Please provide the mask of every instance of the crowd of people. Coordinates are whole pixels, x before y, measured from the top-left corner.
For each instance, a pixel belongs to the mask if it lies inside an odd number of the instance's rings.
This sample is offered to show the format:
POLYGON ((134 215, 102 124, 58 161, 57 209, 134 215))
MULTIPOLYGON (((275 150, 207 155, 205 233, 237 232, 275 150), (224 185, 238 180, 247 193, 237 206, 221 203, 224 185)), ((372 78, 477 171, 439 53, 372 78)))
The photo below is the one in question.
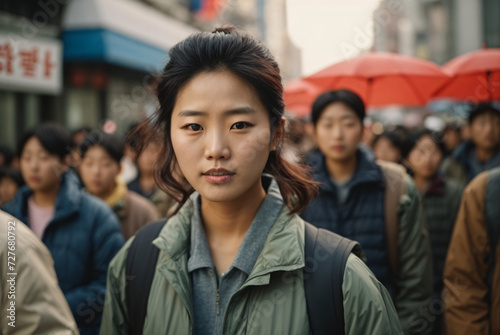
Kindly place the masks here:
MULTIPOLYGON (((309 292, 302 272, 308 261, 306 254, 309 224, 336 243, 355 240, 364 251, 328 254, 342 263, 323 281, 336 284, 333 273, 341 273, 339 295, 326 296, 338 306, 327 323, 336 323, 347 334, 500 334, 500 243, 500 110, 488 103, 473 106, 466 121, 449 123, 440 132, 423 128, 390 127, 376 136, 364 136, 369 129, 363 125, 367 110, 361 98, 349 90, 324 91, 315 101, 308 121, 284 117, 283 90, 278 66, 267 48, 250 36, 231 27, 193 35, 173 48, 156 88, 160 109, 149 119, 133 125, 123 136, 85 127, 69 133, 63 126, 51 123, 41 124, 23 134, 16 152, 0 147, 0 206, 2 257, 7 257, 8 230, 16 233, 17 285, 17 329, 26 333, 134 334, 138 328, 143 334, 309 334, 310 329, 326 330, 311 317, 311 304, 321 305, 325 298, 309 292), (154 245, 156 253, 137 261, 151 267, 150 277, 140 277, 140 293, 130 290, 134 255, 154 245), (131 314, 133 302, 143 309, 142 313, 131 314)), ((2 295, 1 309, 9 317, 7 297, 2 295)), ((14 328, 2 321, 2 333, 11 334, 14 328)), ((2 269, 2 291, 8 277, 2 269)))

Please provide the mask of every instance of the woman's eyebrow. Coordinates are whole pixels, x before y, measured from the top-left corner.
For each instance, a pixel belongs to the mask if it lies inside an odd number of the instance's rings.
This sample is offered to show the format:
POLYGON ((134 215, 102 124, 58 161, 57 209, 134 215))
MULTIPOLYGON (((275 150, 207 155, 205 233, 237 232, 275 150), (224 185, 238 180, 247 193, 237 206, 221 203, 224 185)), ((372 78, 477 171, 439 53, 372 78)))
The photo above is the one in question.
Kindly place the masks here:
POLYGON ((240 108, 232 109, 225 112, 224 113, 226 116, 237 115, 253 114, 257 112, 256 111, 254 108, 250 107, 242 107, 240 108))
POLYGON ((183 117, 200 116, 206 116, 209 114, 206 112, 199 111, 183 110, 178 115, 179 117, 183 117))
MULTIPOLYGON (((225 116, 240 115, 245 115, 257 113, 255 109, 251 107, 240 107, 242 108, 237 108, 226 111, 222 114, 225 116)), ((201 111, 187 110, 183 110, 177 115, 180 117, 204 116, 207 116, 209 113, 201 111)))
POLYGON ((344 120, 349 119, 347 120, 354 119, 356 118, 356 116, 349 114, 341 116, 341 119, 344 120))

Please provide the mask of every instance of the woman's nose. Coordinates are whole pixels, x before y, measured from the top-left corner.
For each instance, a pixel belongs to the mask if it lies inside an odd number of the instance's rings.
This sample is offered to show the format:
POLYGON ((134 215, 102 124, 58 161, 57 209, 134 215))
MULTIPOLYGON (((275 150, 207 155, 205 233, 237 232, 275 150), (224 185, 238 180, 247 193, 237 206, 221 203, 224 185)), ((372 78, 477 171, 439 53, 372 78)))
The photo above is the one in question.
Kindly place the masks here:
POLYGON ((214 131, 207 134, 206 148, 205 153, 205 159, 213 159, 217 160, 222 159, 229 159, 230 157, 229 141, 228 140, 223 132, 224 131, 214 131))

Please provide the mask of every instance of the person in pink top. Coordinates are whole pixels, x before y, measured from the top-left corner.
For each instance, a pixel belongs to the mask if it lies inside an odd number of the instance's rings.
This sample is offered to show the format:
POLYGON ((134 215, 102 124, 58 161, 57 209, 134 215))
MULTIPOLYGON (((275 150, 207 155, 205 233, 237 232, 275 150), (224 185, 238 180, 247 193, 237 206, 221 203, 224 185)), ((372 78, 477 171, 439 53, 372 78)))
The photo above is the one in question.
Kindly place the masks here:
MULTIPOLYGON (((14 199, 3 206, 3 210, 28 226, 41 240, 50 252, 54 262, 54 267, 60 288, 66 299, 81 334, 96 334, 99 330, 105 295, 107 269, 110 261, 125 242, 118 219, 111 209, 99 199, 80 190, 77 175, 69 168, 70 160, 71 138, 63 126, 56 124, 41 124, 26 132, 18 144, 21 172, 27 184, 19 189, 14 199)), ((27 290, 27 286, 18 289, 27 290)))

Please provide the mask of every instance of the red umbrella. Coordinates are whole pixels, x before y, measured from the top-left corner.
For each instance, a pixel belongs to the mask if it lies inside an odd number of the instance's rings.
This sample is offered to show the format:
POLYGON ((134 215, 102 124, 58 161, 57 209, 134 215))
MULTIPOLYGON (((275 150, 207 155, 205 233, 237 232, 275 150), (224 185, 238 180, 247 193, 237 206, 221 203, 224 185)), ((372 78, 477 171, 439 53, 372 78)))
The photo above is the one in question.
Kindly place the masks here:
POLYGON ((334 90, 343 88, 352 90, 362 97, 367 106, 382 106, 394 104, 417 106, 425 105, 434 93, 444 85, 449 79, 448 75, 444 74, 438 66, 431 62, 416 58, 393 53, 371 52, 361 56, 335 64, 304 79, 325 90, 334 90))
POLYGON ((284 98, 286 110, 291 112, 297 116, 300 117, 308 116, 311 112, 312 104, 316 98, 321 92, 321 89, 310 83, 300 79, 289 82, 285 87, 284 94, 284 98))
POLYGON ((462 100, 477 101, 483 101, 500 100, 500 49, 482 49, 459 56, 446 63, 442 68, 445 73, 449 74, 452 78, 445 86, 436 93, 435 97, 444 98, 454 98, 462 100))

